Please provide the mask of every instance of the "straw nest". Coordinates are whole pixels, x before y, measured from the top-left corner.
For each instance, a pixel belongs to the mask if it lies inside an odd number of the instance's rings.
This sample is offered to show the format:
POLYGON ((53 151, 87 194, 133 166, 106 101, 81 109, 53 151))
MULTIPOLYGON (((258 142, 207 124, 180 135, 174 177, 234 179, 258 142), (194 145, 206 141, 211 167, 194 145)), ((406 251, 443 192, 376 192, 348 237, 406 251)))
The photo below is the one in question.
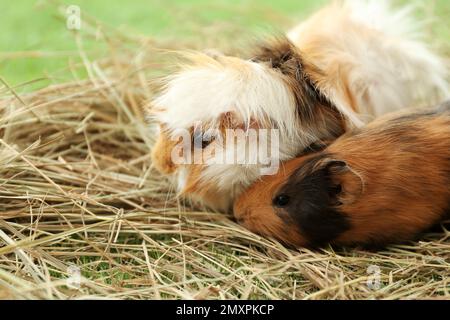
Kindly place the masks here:
POLYGON ((1 91, 0 114, 0 298, 30 299, 103 298, 132 299, 242 299, 246 298, 279 299, 355 299, 450 298, 450 233, 443 224, 441 232, 426 235, 419 241, 374 252, 357 249, 291 250, 272 240, 262 238, 247 231, 222 214, 196 211, 176 197, 169 183, 153 169, 149 155, 154 138, 145 119, 144 106, 152 95, 150 78, 161 73, 160 57, 147 50, 146 43, 131 56, 123 55, 104 61, 90 62, 81 51, 82 65, 87 71, 88 80, 53 86, 33 93, 20 94, 5 85, 1 91))

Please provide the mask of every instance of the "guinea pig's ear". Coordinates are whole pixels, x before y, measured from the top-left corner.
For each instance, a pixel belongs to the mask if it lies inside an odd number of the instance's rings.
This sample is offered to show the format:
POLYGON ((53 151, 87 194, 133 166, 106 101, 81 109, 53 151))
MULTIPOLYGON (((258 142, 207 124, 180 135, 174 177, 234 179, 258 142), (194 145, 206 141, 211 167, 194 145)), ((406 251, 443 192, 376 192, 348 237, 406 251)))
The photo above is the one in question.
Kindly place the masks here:
POLYGON ((328 187, 328 194, 333 205, 343 205, 355 202, 356 200, 362 192, 362 179, 345 161, 331 158, 326 158, 321 161, 319 166, 321 170, 324 170, 329 182, 328 187))

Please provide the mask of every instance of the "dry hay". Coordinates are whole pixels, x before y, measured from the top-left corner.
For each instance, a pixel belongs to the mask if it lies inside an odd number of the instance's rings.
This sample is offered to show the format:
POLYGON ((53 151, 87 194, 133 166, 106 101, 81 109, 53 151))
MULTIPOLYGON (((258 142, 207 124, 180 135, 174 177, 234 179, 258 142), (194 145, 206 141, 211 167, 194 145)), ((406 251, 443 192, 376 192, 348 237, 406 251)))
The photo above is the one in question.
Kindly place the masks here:
POLYGON ((336 299, 381 299, 450 298, 450 284, 447 276, 450 271, 450 232, 443 226, 441 232, 424 236, 420 241, 373 252, 357 249, 291 250, 272 240, 262 238, 247 231, 222 214, 195 211, 178 199, 168 183, 152 169, 149 153, 154 138, 145 121, 143 107, 152 94, 149 79, 162 68, 158 54, 148 48, 148 43, 140 43, 140 50, 116 55, 106 61, 90 62, 80 49, 83 65, 87 69, 88 80, 53 86, 33 93, 19 95, 14 88, 2 87, 0 107, 0 298, 30 299, 105 298, 130 299, 178 298, 195 299, 336 299), (82 280, 79 289, 72 280, 74 266, 81 270, 82 280), (380 270, 380 288, 367 285, 373 283, 373 270, 380 270))

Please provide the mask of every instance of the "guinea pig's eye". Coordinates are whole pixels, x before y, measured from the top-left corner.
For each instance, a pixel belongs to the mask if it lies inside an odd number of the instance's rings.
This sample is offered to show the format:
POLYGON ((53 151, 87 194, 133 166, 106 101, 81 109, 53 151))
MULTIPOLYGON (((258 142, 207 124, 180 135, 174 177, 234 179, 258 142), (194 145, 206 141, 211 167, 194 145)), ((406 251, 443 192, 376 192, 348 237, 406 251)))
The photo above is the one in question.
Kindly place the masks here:
POLYGON ((277 196, 273 199, 273 204, 277 207, 281 207, 279 208, 285 207, 289 204, 290 200, 290 197, 286 195, 282 194, 277 196))
POLYGON ((209 137, 206 135, 201 131, 194 131, 193 138, 194 147, 200 147, 203 149, 204 149, 209 146, 212 142, 213 141, 212 137, 209 137))

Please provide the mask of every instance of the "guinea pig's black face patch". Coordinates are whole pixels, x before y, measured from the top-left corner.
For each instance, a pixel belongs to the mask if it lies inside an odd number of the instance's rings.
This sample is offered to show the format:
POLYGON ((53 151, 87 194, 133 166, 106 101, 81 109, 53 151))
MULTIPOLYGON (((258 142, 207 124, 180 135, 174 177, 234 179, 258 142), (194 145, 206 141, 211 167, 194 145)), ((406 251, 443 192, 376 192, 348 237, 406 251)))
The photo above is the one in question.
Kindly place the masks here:
POLYGON ((332 175, 346 166, 345 162, 337 161, 324 162, 324 165, 319 165, 324 158, 323 155, 310 159, 292 174, 285 185, 279 190, 272 200, 272 205, 276 212, 278 212, 281 218, 288 216, 287 223, 294 221, 297 225, 300 233, 313 246, 319 246, 328 243, 350 228, 350 224, 349 220, 345 214, 339 211, 339 196, 342 191, 342 187, 333 181, 332 175))

